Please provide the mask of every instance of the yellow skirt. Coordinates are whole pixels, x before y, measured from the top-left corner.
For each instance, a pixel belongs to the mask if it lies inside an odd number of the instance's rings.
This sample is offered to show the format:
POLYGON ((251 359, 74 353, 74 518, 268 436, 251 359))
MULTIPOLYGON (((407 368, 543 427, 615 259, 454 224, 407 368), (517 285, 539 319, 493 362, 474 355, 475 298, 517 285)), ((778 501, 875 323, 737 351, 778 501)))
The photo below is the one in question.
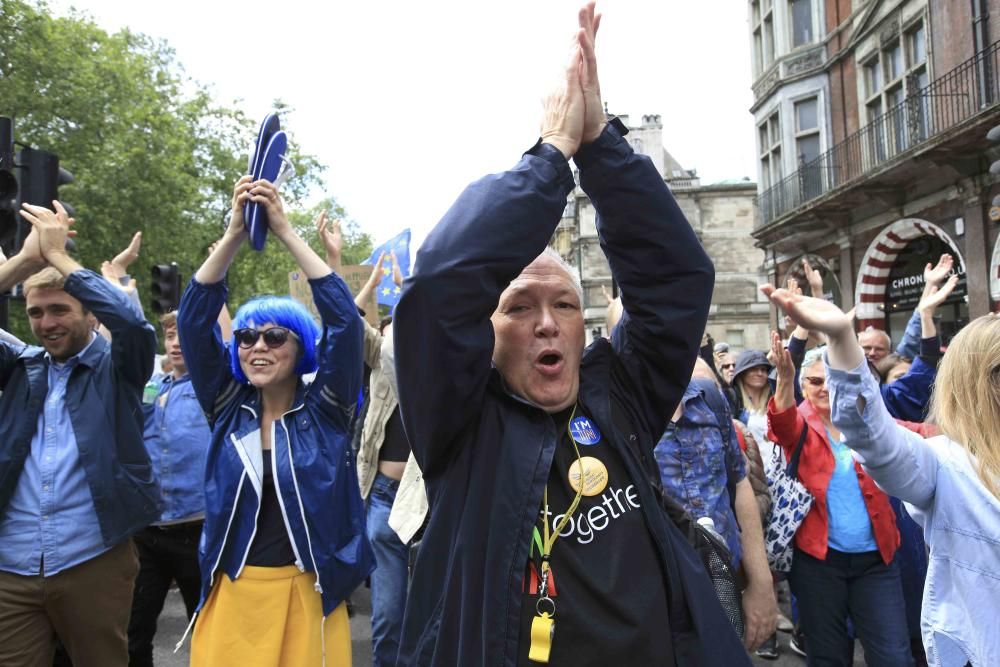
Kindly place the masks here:
POLYGON ((350 667, 352 658, 349 622, 345 604, 341 603, 324 622, 320 594, 313 588, 317 577, 312 573, 302 573, 294 565, 280 567, 260 567, 246 566, 236 581, 221 573, 196 621, 192 641, 190 666, 195 667, 224 667, 230 665, 244 667, 350 667))

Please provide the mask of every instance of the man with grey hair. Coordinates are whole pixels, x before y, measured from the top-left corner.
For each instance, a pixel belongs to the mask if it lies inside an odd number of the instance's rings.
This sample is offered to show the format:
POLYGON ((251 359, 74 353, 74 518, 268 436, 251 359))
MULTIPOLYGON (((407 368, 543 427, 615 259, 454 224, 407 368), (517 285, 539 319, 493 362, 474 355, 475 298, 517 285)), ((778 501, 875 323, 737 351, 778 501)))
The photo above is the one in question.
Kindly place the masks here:
POLYGON ((591 2, 580 11, 580 28, 563 86, 546 100, 541 139, 509 172, 486 177, 468 187, 420 248, 412 277, 406 281, 396 315, 397 375, 403 421, 426 484, 431 514, 415 567, 397 665, 662 664, 749 664, 748 656, 724 614, 698 557, 661 507, 662 487, 651 450, 688 382, 709 307, 715 271, 655 167, 623 140, 624 125, 605 121, 592 42, 599 21, 591 2), (612 343, 601 337, 585 350, 581 292, 565 265, 545 249, 574 185, 568 159, 575 159, 582 187, 594 203, 602 245, 621 293, 625 311, 612 343))

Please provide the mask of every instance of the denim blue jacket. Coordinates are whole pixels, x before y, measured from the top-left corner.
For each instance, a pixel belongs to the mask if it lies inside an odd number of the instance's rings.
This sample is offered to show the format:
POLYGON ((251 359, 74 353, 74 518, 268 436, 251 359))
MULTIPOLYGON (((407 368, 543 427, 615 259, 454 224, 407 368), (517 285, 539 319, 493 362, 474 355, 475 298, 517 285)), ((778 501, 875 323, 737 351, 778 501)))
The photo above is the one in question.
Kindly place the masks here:
POLYGON ((665 492, 679 502, 695 518, 709 517, 713 519, 717 532, 723 536, 732 555, 734 568, 739 565, 742 554, 739 528, 727 486, 730 479, 736 484, 746 476, 745 462, 732 422, 721 424, 704 397, 703 391, 719 391, 713 382, 695 379, 689 384, 681 400, 683 411, 676 424, 670 424, 654 449, 654 456, 658 465, 665 492), (722 432, 723 428, 727 429, 726 438, 722 432))
MULTIPOLYGON (((350 293, 342 279, 334 273, 310 282, 316 307, 322 319, 322 339, 317 343, 318 371, 310 386, 300 382, 291 409, 274 423, 270 452, 275 485, 298 569, 317 574, 316 590, 321 596, 324 616, 330 614, 374 568, 374 557, 366 536, 364 510, 350 443, 351 426, 362 377, 363 326, 350 293)), ((207 457, 205 485, 205 522, 199 553, 202 578, 202 607, 220 571, 236 580, 243 569, 253 539, 262 493, 263 454, 260 437, 260 397, 255 387, 236 383, 216 320, 227 294, 226 283, 200 284, 193 278, 179 305, 177 324, 193 386, 213 432, 207 457)))
POLYGON ((171 374, 160 378, 158 392, 152 404, 143 406, 145 413, 144 442, 160 484, 163 503, 159 522, 174 522, 202 518, 205 509, 204 492, 205 462, 211 436, 211 432, 192 385, 189 374, 175 380, 171 374))
MULTIPOLYGON (((142 438, 143 420, 140 395, 151 373, 156 344, 155 330, 134 309, 123 292, 92 271, 79 270, 66 277, 64 289, 92 312, 113 333, 111 344, 99 336, 82 354, 67 383, 65 401, 88 485, 100 525, 101 536, 106 547, 112 547, 158 518, 160 493, 142 438)), ((0 343, 0 482, 0 512, 7 507, 21 475, 48 391, 48 362, 42 347, 22 347, 0 343)))
POLYGON ((831 369, 827 360, 827 381, 831 396, 831 417, 858 461, 884 491, 903 500, 912 518, 922 526, 929 551, 929 565, 922 606, 921 633, 930 666, 961 667, 970 661, 975 667, 1000 665, 1000 634, 997 630, 997 619, 1000 615, 1000 502, 983 485, 965 448, 943 436, 926 439, 895 423, 881 400, 878 383, 864 362, 851 371, 831 369), (859 397, 865 400, 864 410, 858 410, 859 397))

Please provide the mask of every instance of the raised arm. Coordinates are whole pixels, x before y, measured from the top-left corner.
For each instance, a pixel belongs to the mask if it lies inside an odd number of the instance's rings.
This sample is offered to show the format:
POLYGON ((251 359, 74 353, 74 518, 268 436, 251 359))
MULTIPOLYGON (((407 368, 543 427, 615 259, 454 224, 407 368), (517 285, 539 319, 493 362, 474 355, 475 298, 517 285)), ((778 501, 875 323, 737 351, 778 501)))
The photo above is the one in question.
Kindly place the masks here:
POLYGON ((780 335, 775 331, 771 332, 771 355, 775 363, 777 379, 774 396, 769 400, 768 411, 769 438, 785 450, 786 458, 790 460, 805 424, 804 419, 798 411, 793 387, 796 373, 789 351, 783 347, 780 335))
POLYGON ((0 293, 6 292, 16 285, 22 282, 31 275, 43 269, 47 264, 40 251, 37 229, 33 227, 25 239, 19 252, 12 257, 0 263, 0 293))
POLYGON ((775 304, 779 305, 799 324, 826 334, 830 343, 825 355, 829 391, 831 395, 831 419, 843 435, 845 444, 852 449, 866 470, 884 491, 920 508, 927 508, 934 497, 938 463, 935 453, 922 437, 895 423, 880 397, 877 380, 872 376, 861 348, 854 334, 851 319, 832 303, 791 294, 786 290, 775 290, 769 285, 762 288, 775 304))
POLYGON ((212 246, 209 256, 194 275, 193 280, 203 285, 215 284, 223 280, 240 247, 248 237, 244 224, 243 213, 243 206, 250 198, 250 191, 252 184, 252 176, 244 176, 235 183, 231 207, 231 212, 229 224, 222 238, 212 246))
POLYGON ((920 422, 924 420, 928 409, 935 379, 937 362, 941 356, 940 349, 941 344, 934 321, 935 310, 950 296, 958 281, 957 275, 942 282, 940 288, 933 282, 926 283, 923 295, 915 311, 919 315, 921 323, 921 338, 919 346, 920 354, 915 358, 908 372, 892 384, 881 385, 880 390, 886 406, 892 416, 898 419, 920 422))
POLYGON ((605 124, 593 40, 598 24, 591 7, 582 10, 579 40, 584 57, 581 78, 587 112, 583 135, 585 142, 574 158, 580 172, 580 182, 598 211, 597 226, 602 247, 620 292, 624 312, 611 341, 632 382, 641 413, 654 420, 648 425, 652 433, 662 433, 688 382, 706 324, 714 279, 714 268, 673 197, 648 157, 636 154, 615 127, 605 124))
POLYGON ((225 307, 228 290, 224 278, 233 259, 247 236, 243 219, 243 207, 250 197, 251 176, 244 176, 235 184, 229 225, 222 238, 211 246, 208 257, 193 277, 182 297, 178 308, 177 325, 193 387, 203 410, 211 423, 225 404, 236 397, 240 385, 232 375, 227 352, 219 323, 220 314, 225 307))
POLYGON ((406 279, 394 321, 400 405, 404 425, 420 468, 429 480, 447 468, 458 434, 478 415, 491 369, 494 336, 490 318, 505 287, 544 249, 560 219, 574 183, 565 152, 575 151, 582 125, 582 99, 579 83, 580 54, 578 50, 566 70, 566 85, 546 100, 541 142, 527 152, 511 171, 488 176, 468 186, 419 248, 412 275, 406 279))
POLYGON ((316 377, 309 389, 309 399, 334 418, 342 421, 346 431, 354 412, 357 398, 361 389, 364 347, 364 324, 358 312, 346 283, 335 272, 329 272, 324 276, 310 280, 314 302, 321 318, 322 334, 317 346, 318 368, 316 377))
POLYGON ((122 290, 109 284, 104 278, 91 271, 85 270, 66 253, 65 247, 71 221, 61 203, 54 201, 55 212, 42 207, 25 205, 21 214, 38 230, 40 251, 45 260, 65 277, 64 290, 79 301, 112 333, 111 352, 116 374, 135 388, 141 389, 152 374, 156 345, 155 330, 132 305, 122 290))

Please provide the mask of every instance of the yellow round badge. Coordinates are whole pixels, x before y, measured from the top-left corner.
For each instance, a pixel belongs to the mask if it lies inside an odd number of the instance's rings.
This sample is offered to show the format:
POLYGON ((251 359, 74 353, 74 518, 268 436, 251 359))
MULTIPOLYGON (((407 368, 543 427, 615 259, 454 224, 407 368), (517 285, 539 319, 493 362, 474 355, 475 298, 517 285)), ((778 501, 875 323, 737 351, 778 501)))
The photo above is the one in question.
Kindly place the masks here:
POLYGON ((606 466, 597 458, 586 456, 572 463, 569 469, 568 478, 569 483, 574 491, 580 492, 581 484, 581 478, 583 488, 582 495, 590 497, 598 495, 604 491, 608 483, 608 472, 606 466))

